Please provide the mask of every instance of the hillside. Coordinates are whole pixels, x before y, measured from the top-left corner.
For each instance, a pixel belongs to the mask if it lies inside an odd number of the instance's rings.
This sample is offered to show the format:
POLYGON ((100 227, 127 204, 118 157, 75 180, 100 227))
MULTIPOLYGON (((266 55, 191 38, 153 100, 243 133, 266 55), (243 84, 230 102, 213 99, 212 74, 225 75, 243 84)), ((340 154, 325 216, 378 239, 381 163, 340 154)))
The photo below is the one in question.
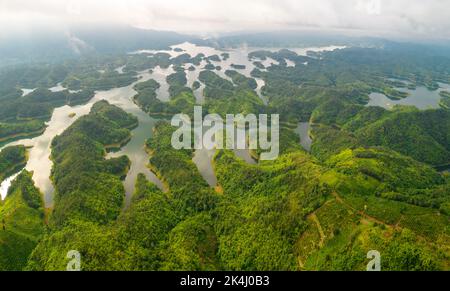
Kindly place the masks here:
MULTIPOLYGON (((79 250, 84 270, 168 270, 231 271, 366 270, 368 251, 377 250, 382 254, 382 270, 450 270, 450 176, 445 170, 450 161, 450 111, 436 104, 450 81, 450 60, 442 55, 423 54, 418 50, 386 42, 386 47, 352 47, 331 51, 310 51, 299 54, 299 50, 258 48, 223 51, 183 44, 173 50, 123 54, 94 53, 63 62, 20 65, 0 70, 0 143, 16 139, 18 144, 30 144, 30 162, 26 165, 27 151, 24 146, 6 147, 0 154, 0 178, 4 179, 24 167, 40 170, 40 158, 51 157, 41 165, 54 190, 42 191, 55 199, 45 218, 36 198, 38 191, 32 184, 31 173, 24 172, 17 179, 0 208, 6 219, 3 251, 9 253, 2 262, 4 269, 63 270, 67 267, 67 250, 79 250), (280 156, 274 161, 260 161, 261 147, 250 151, 173 149, 172 136, 176 128, 170 125, 170 117, 182 113, 192 116, 197 105, 203 105, 202 114, 280 114, 280 156), (374 93, 381 94, 390 102, 404 101, 404 105, 380 107, 370 106, 374 93), (65 119, 60 120, 53 110, 66 106, 65 119), (415 89, 431 98, 416 100, 415 89), (24 247, 13 251, 8 247, 17 241, 24 247), (66 128, 67 116, 73 108, 72 124, 66 128), (37 135, 37 139, 17 140, 37 135), (45 220, 45 232, 40 229, 45 220)), ((46 177, 35 177, 40 187, 46 177)))
MULTIPOLYGON (((164 193, 139 176, 131 206, 116 218, 110 217, 108 224, 70 214, 72 220, 62 228, 54 229, 48 238, 44 239, 36 249, 29 263, 30 269, 64 269, 64 257, 57 255, 66 249, 75 248, 83 254, 85 270, 306 270, 310 269, 333 270, 365 270, 365 254, 373 248, 383 252, 384 268, 395 270, 417 270, 446 269, 449 265, 450 218, 448 214, 448 194, 449 179, 426 165, 394 152, 375 148, 367 149, 347 150, 331 158, 324 164, 300 150, 292 150, 275 161, 263 162, 259 165, 248 165, 228 151, 218 151, 214 161, 220 191, 215 193, 205 184, 191 160, 192 151, 175 151, 170 147, 171 127, 165 123, 158 123, 154 137, 147 143, 152 155, 150 161, 151 167, 168 186, 170 192, 164 193), (408 195, 396 197, 395 190, 408 195), (429 198, 417 201, 416 197, 429 198)), ((102 210, 97 208, 90 217, 95 217, 102 210)))
POLYGON ((27 264, 28 258, 31 253, 38 243, 45 230, 42 196, 38 189, 36 189, 32 180, 32 174, 24 170, 13 182, 5 200, 0 202, 0 271, 11 270, 19 271, 24 269, 27 264))

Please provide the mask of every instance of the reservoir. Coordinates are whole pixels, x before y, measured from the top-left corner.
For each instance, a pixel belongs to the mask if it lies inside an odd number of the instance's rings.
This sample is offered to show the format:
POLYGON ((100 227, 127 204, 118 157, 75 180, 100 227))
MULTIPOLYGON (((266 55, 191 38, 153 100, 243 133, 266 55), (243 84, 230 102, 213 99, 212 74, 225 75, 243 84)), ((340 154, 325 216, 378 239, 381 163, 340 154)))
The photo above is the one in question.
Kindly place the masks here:
MULTIPOLYGON (((128 86, 104 91, 97 91, 95 95, 87 104, 73 107, 67 106, 60 107, 55 109, 44 133, 38 137, 18 140, 3 146, 22 145, 33 147, 29 150, 29 160, 25 168, 33 173, 33 179, 36 185, 43 193, 46 207, 51 207, 53 203, 53 196, 54 188, 50 178, 52 166, 50 145, 54 137, 64 132, 77 119, 89 113, 92 106, 96 101, 105 100, 112 104, 116 105, 137 117, 140 125, 132 131, 132 137, 129 143, 116 153, 109 153, 105 158, 111 158, 127 154, 131 161, 131 168, 124 182, 128 203, 134 191, 134 186, 138 173, 146 174, 147 179, 157 185, 161 190, 165 191, 163 184, 148 168, 149 157, 144 148, 146 140, 152 136, 153 129, 157 120, 151 117, 134 104, 132 99, 136 92, 133 88, 135 84, 146 80, 153 79, 161 85, 157 92, 157 98, 166 103, 169 99, 169 87, 166 81, 166 77, 174 72, 172 65, 166 69, 156 67, 151 72, 147 71, 140 72, 138 81, 128 86)), ((223 73, 227 70, 235 70, 246 76, 251 78, 251 72, 255 67, 254 60, 249 60, 248 53, 262 48, 247 48, 224 50, 218 50, 214 48, 197 46, 190 43, 184 43, 173 47, 167 51, 159 51, 169 53, 173 58, 186 52, 193 57, 202 52, 206 57, 214 55, 222 56, 226 51, 230 56, 227 60, 221 57, 221 61, 211 61, 215 66, 220 66, 221 70, 214 70, 219 76, 230 79, 223 73), (245 69, 233 69, 232 64, 245 66, 245 69), (177 48, 182 50, 173 51, 177 48)), ((212 161, 215 151, 199 150, 194 153, 193 161, 196 165, 200 173, 212 188, 218 183, 212 165, 212 161)), ((190 63, 185 68, 189 86, 193 85, 207 62, 203 61, 199 66, 194 66, 195 70, 189 71, 190 63)), ((311 142, 308 138, 307 133, 309 129, 308 124, 300 124, 299 130, 302 146, 306 149, 310 148, 311 142)), ((235 150, 235 155, 250 164, 257 164, 248 150, 235 150)), ((341 47, 326 47, 324 48, 311 48, 291 49, 299 54, 306 55, 306 51, 320 51, 337 49, 341 47)), ((5 196, 15 175, 3 180, 0 187, 2 197, 5 196)), ((256 78, 258 87, 255 91, 266 105, 268 100, 261 92, 264 85, 264 80, 256 78)), ((201 84, 200 88, 194 92, 198 104, 202 104, 204 100, 203 91, 205 84, 201 84)), ((49 89, 53 91, 65 90, 61 84, 49 89)), ((275 60, 269 60, 264 64, 270 66, 275 60)), ((116 69, 119 73, 123 72, 124 66, 116 69)), ((24 89, 24 94, 31 93, 31 89, 24 89)), ((150 52, 154 53, 158 51, 138 51, 133 53, 150 52)), ((290 61, 288 65, 293 65, 290 61)))
POLYGON ((392 100, 387 97, 383 94, 379 93, 371 93, 369 96, 370 100, 367 106, 379 106, 389 110, 393 108, 396 105, 410 105, 415 106, 419 109, 423 110, 433 108, 433 109, 440 108, 439 103, 441 99, 440 93, 441 91, 450 90, 450 85, 448 84, 439 83, 440 88, 438 90, 432 91, 422 86, 418 87, 415 89, 397 88, 397 90, 408 93, 408 97, 404 98, 400 100, 392 100))

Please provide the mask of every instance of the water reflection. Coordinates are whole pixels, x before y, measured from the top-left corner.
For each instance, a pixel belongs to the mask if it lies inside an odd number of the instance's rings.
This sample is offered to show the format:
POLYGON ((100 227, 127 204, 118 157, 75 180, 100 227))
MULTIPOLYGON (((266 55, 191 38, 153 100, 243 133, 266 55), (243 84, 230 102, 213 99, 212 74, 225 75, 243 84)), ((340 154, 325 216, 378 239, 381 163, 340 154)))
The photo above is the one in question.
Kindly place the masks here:
MULTIPOLYGON (((139 120, 139 126, 132 133, 132 140, 117 153, 109 154, 107 158, 123 155, 127 155, 132 161, 131 168, 124 182, 128 202, 133 192, 135 180, 139 173, 145 174, 149 180, 156 184, 160 189, 165 190, 160 180, 147 168, 148 156, 144 149, 145 140, 152 136, 152 130, 156 121, 142 111, 133 103, 132 98, 136 93, 132 85, 126 87, 113 89, 106 91, 98 91, 95 95, 87 104, 73 107, 65 106, 55 109, 46 129, 42 135, 36 138, 24 139, 9 143, 4 146, 19 145, 31 146, 28 162, 25 169, 33 172, 33 179, 38 187, 44 194, 45 203, 47 207, 52 206, 54 189, 50 177, 52 165, 50 158, 50 147, 52 139, 66 130, 75 120, 89 113, 93 104, 98 101, 105 100, 136 116, 139 120)), ((186 53, 194 57, 200 54, 207 56, 217 55, 222 58, 220 62, 210 62, 217 66, 221 66, 221 70, 213 70, 221 77, 230 80, 225 74, 226 70, 233 69, 231 65, 236 64, 245 66, 245 68, 236 70, 247 77, 251 77, 251 72, 255 67, 253 60, 249 60, 248 53, 262 48, 243 48, 227 50, 218 50, 214 48, 197 46, 189 42, 174 46, 168 51, 139 51, 133 53, 153 53, 164 52, 168 53, 173 57, 186 53), (223 52, 229 53, 229 58, 224 61, 223 52)), ((165 102, 170 100, 169 87, 165 77, 175 72, 171 66, 165 69, 157 66, 150 72, 141 72, 139 82, 153 79, 161 85, 157 92, 158 98, 165 102)), ((210 186, 218 184, 212 165, 212 161, 215 151, 200 150, 195 153, 193 160, 202 175, 210 186)), ((188 81, 187 86, 192 87, 207 62, 203 61, 197 66, 193 66, 195 70, 189 70, 191 63, 185 66, 188 81)), ((289 49, 300 55, 306 55, 308 51, 322 51, 338 49, 343 47, 330 47, 289 49)), ((256 163, 248 150, 234 150, 236 155, 252 165, 256 163)), ((255 92, 266 105, 268 101, 261 91, 265 83, 263 79, 255 78, 258 86, 255 92)), ((194 93, 199 105, 204 102, 203 91, 205 87, 203 83, 194 93)), ((2 183, 2 194, 7 192, 12 176, 2 183)), ((307 149, 310 145, 307 134, 301 134, 303 146, 307 149)), ((49 89, 54 92, 65 90, 61 83, 49 89)), ((274 60, 268 59, 263 62, 266 66, 278 63, 274 60)), ((30 93, 35 89, 22 89, 25 95, 30 93)), ((124 66, 115 69, 119 73, 123 73, 124 66)), ((263 47, 263 50, 279 51, 281 48, 268 49, 263 47)), ((301 124, 301 132, 308 132, 301 124)), ((292 66, 291 62, 286 63, 292 66)))
POLYGON ((5 147, 15 145, 23 145, 32 147, 29 152, 29 160, 26 166, 26 169, 33 172, 33 179, 36 185, 43 193, 46 207, 51 207, 53 204, 53 196, 54 188, 50 178, 52 166, 52 161, 50 160, 51 148, 50 150, 51 142, 55 136, 62 134, 75 120, 89 113, 93 104, 101 100, 106 100, 112 104, 120 107, 126 111, 135 115, 139 118, 142 123, 135 131, 132 140, 130 141, 131 147, 137 143, 141 143, 141 151, 134 152, 132 170, 124 183, 127 190, 127 197, 131 196, 134 183, 129 181, 133 178, 137 176, 136 170, 140 168, 145 175, 153 182, 162 188, 162 184, 153 173, 150 172, 146 166, 148 161, 148 156, 143 149, 144 143, 142 134, 135 134, 144 130, 147 134, 147 138, 151 136, 154 121, 148 115, 144 113, 132 102, 132 97, 137 93, 133 88, 136 83, 145 81, 150 79, 150 75, 147 71, 139 75, 139 81, 129 86, 103 91, 98 91, 92 99, 87 104, 73 107, 65 106, 55 109, 44 133, 40 136, 35 138, 19 140, 5 145, 5 147))
POLYGON ((370 100, 367 106, 378 106, 382 107, 386 109, 392 109, 396 105, 411 105, 415 106, 419 109, 423 110, 433 108, 440 108, 439 104, 441 99, 440 92, 446 90, 450 90, 450 85, 448 84, 439 83, 440 89, 433 91, 429 90, 425 87, 418 87, 414 90, 405 88, 397 88, 397 90, 408 93, 408 97, 404 98, 400 100, 392 100, 387 97, 383 94, 379 93, 373 93, 369 95, 370 100))
POLYGON ((6 179, 1 183, 0 188, 0 200, 4 200, 6 197, 8 193, 9 187, 10 187, 12 182, 20 173, 21 172, 19 172, 6 179))
MULTIPOLYGON (((120 151, 108 154, 106 158, 120 157, 118 156, 127 155, 131 161, 131 167, 124 182, 126 193, 126 205, 128 205, 133 194, 137 177, 140 173, 144 174, 148 180, 152 182, 162 190, 166 191, 162 182, 158 179, 154 173, 149 170, 148 165, 149 158, 147 153, 145 150, 145 141, 152 136, 152 131, 157 121, 141 110, 132 100, 132 98, 137 92, 130 86, 119 89, 115 92, 111 92, 106 98, 110 103, 119 106, 127 112, 132 114, 138 118, 139 124, 137 128, 132 131, 132 137, 129 143, 123 147, 120 151)), ((143 77, 140 82, 148 80, 153 75, 147 74, 141 76, 143 77)))
POLYGON ((166 102, 170 101, 169 85, 167 82, 166 78, 171 74, 175 73, 175 72, 172 66, 171 66, 167 68, 162 68, 159 66, 155 68, 154 68, 151 73, 150 78, 156 81, 160 84, 160 86, 156 93, 157 93, 157 98, 161 101, 166 102))

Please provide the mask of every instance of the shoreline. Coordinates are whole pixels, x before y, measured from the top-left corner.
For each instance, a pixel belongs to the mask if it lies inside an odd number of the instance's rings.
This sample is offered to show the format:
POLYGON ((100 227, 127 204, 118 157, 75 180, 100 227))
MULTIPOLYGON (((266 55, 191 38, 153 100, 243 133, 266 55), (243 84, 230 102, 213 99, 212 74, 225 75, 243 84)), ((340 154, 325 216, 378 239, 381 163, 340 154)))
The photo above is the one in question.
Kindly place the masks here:
POLYGON ((48 127, 44 127, 42 130, 36 131, 29 133, 19 133, 15 134, 0 138, 0 148, 1 148, 9 143, 22 139, 30 139, 36 137, 37 137, 43 134, 47 128, 48 127))

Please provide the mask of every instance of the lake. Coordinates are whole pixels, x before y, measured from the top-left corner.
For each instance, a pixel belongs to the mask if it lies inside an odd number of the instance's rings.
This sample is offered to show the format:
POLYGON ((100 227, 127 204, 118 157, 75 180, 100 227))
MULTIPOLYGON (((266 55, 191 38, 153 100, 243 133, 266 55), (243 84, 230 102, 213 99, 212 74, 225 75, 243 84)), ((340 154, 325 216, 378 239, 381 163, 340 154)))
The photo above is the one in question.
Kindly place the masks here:
POLYGON ((450 90, 450 85, 448 84, 439 83, 440 89, 433 91, 429 90, 425 87, 421 86, 413 90, 405 88, 397 88, 397 90, 408 93, 408 97, 404 98, 400 100, 392 100, 387 97, 383 94, 379 93, 371 93, 369 96, 370 100, 367 106, 378 106, 382 107, 386 109, 392 109, 396 105, 411 105, 415 106, 419 109, 423 110, 433 108, 440 108, 439 103, 441 99, 440 92, 446 90, 450 90))
MULTIPOLYGON (((51 207, 53 203, 53 196, 54 188, 50 178, 52 163, 49 158, 51 152, 50 145, 54 137, 64 132, 75 120, 89 113, 92 106, 97 101, 106 100, 112 104, 116 105, 137 117, 140 125, 132 131, 132 137, 129 143, 116 153, 109 153, 106 158, 116 157, 122 155, 127 155, 131 161, 131 167, 124 181, 124 185, 126 192, 126 203, 128 204, 134 191, 135 182, 138 174, 143 173, 147 178, 165 192, 163 184, 147 167, 149 157, 144 148, 146 139, 151 137, 156 121, 133 103, 132 99, 136 92, 132 87, 137 83, 152 79, 156 80, 162 86, 157 90, 158 99, 164 102, 170 99, 166 77, 174 72, 173 67, 165 68, 157 67, 150 72, 146 71, 139 73, 139 80, 135 83, 125 87, 102 91, 98 91, 95 95, 87 104, 73 107, 67 106, 60 107, 55 109, 46 129, 42 135, 34 138, 18 140, 4 146, 19 145, 30 146, 29 160, 25 168, 33 173, 33 179, 36 185, 43 193, 46 207, 51 207)), ((237 71, 246 76, 251 78, 251 72, 255 67, 252 60, 247 57, 250 52, 258 50, 267 50, 266 48, 247 48, 227 50, 219 50, 209 47, 203 47, 188 43, 172 46, 171 50, 163 51, 139 51, 134 53, 149 53, 165 52, 175 57, 186 52, 193 57, 200 53, 210 56, 215 55, 221 56, 224 51, 230 55, 229 59, 211 63, 222 68, 221 70, 213 70, 221 77, 230 80, 225 74, 226 70, 232 69, 237 71), (233 69, 232 64, 244 65, 245 69, 233 69), (174 51, 175 47, 183 51, 174 51)), ((216 186, 217 182, 212 163, 215 150, 198 150, 195 154, 193 160, 201 174, 211 187, 216 186)), ((190 64, 185 66, 189 87, 197 80, 206 63, 204 61, 192 71, 188 70, 190 64)), ((248 150, 235 150, 235 155, 251 165, 257 163, 251 156, 248 150)), ((301 144, 305 147, 310 147, 311 142, 307 137, 307 125, 300 125, 301 144)), ((323 48, 312 48, 290 49, 305 56, 307 51, 322 51, 338 49, 342 47, 325 47, 323 48)), ((258 87, 255 91, 265 104, 269 101, 260 91, 265 84, 263 79, 256 78, 258 87)), ((15 175, 4 180, 1 184, 2 198, 6 194, 15 175)), ((198 90, 194 91, 198 104, 202 104, 204 100, 203 94, 204 84, 202 84, 198 90)), ((60 91, 66 89, 59 83, 56 87, 48 88, 54 91, 60 91)), ((277 61, 268 59, 262 63, 268 67, 277 61)), ((124 66, 115 69, 118 73, 123 73, 124 66)), ((23 89, 24 94, 31 93, 33 89, 23 89)), ((288 62, 288 66, 294 66, 293 62, 288 62)), ((270 50, 280 50, 272 47, 270 50)))
MULTIPOLYGON (((134 189, 134 182, 138 173, 144 173, 149 180, 153 182, 163 190, 162 183, 146 166, 148 162, 148 156, 144 150, 145 139, 151 137, 155 121, 136 106, 131 98, 137 93, 133 88, 136 83, 145 81, 151 79, 151 74, 147 72, 143 72, 139 74, 139 81, 128 86, 104 91, 98 91, 95 95, 87 104, 73 107, 67 106, 60 107, 55 109, 46 129, 42 135, 35 138, 15 141, 4 146, 21 145, 30 146, 29 159, 25 168, 29 171, 33 171, 33 179, 36 185, 44 195, 44 200, 46 207, 51 207, 53 203, 53 196, 54 188, 50 178, 52 163, 50 159, 51 149, 50 150, 51 142, 55 136, 62 133, 77 119, 89 113, 93 104, 101 100, 106 100, 111 103, 138 117, 139 121, 139 126, 132 133, 133 135, 131 141, 121 150, 127 153, 132 161, 132 165, 124 184, 127 194, 127 201, 129 201, 134 189), (74 113, 75 117, 71 117, 74 113)), ((6 180, 0 185, 6 189, 6 180)))

